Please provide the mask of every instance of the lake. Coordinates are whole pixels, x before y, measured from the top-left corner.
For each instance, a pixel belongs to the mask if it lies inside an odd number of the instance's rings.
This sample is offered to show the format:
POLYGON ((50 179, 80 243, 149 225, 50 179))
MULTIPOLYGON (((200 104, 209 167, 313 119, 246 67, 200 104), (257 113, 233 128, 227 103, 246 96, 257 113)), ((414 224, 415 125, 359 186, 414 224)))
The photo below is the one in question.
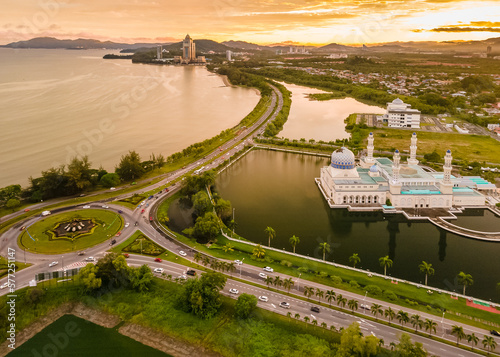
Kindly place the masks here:
MULTIPOLYGON (((446 232, 427 222, 409 222, 401 215, 385 215, 379 212, 355 213, 342 209, 330 209, 313 180, 319 176, 320 168, 330 163, 328 158, 262 150, 254 150, 216 177, 216 188, 223 198, 230 200, 235 209, 236 233, 252 241, 267 245, 267 237, 263 230, 268 226, 273 227, 278 235, 270 244, 277 248, 293 251, 288 241, 292 234, 301 237, 296 249, 297 253, 322 259, 318 243, 327 242, 333 247, 326 260, 349 265, 348 257, 357 252, 361 259, 361 268, 383 273, 378 261, 380 257, 388 255, 395 262, 387 274, 416 282, 423 282, 424 276, 419 272, 418 265, 424 260, 432 264, 436 275, 429 277, 429 285, 445 289, 461 291, 455 280, 457 273, 463 271, 473 276, 474 285, 466 289, 468 294, 485 299, 500 300, 494 288, 500 280, 498 273, 500 250, 500 244, 469 239, 446 232)), ((460 225, 471 227, 497 227, 500 219, 483 210, 466 211, 459 219, 460 225)))
POLYGON ((147 161, 151 153, 162 153, 165 157, 181 150, 192 144, 214 136, 226 129, 234 126, 254 108, 260 98, 254 89, 225 86, 222 77, 209 72, 202 66, 167 66, 134 64, 128 59, 103 60, 101 56, 114 51, 104 50, 72 50, 14 49, 0 48, 0 106, 2 110, 0 118, 0 188, 13 183, 27 185, 29 176, 40 176, 41 171, 67 163, 75 156, 88 154, 94 168, 101 166, 112 172, 122 156, 134 149, 147 161))
POLYGON ((376 106, 371 106, 360 102, 352 98, 335 99, 323 101, 310 100, 306 94, 321 93, 329 93, 324 91, 313 88, 305 87, 292 84, 282 83, 288 90, 292 92, 292 102, 289 117, 282 130, 277 136, 293 139, 298 139, 305 138, 306 140, 313 139, 317 141, 322 140, 326 142, 338 139, 347 139, 351 136, 345 129, 345 125, 344 121, 350 114, 357 113, 365 113, 384 114, 386 110, 376 106))

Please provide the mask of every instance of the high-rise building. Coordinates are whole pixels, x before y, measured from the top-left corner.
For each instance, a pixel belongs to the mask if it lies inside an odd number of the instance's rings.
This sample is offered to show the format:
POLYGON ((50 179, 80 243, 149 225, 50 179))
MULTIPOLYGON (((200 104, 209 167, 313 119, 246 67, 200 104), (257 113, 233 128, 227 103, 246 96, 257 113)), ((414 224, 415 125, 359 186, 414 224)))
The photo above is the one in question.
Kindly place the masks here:
POLYGON ((162 58, 162 46, 160 45, 158 46, 157 47, 157 60, 161 60, 162 58))
POLYGON ((226 58, 228 61, 232 61, 232 52, 231 50, 227 50, 226 53, 226 58))
POLYGON ((188 33, 183 41, 182 53, 182 57, 183 61, 190 62, 195 60, 196 59, 196 55, 195 44, 189 35, 188 33))

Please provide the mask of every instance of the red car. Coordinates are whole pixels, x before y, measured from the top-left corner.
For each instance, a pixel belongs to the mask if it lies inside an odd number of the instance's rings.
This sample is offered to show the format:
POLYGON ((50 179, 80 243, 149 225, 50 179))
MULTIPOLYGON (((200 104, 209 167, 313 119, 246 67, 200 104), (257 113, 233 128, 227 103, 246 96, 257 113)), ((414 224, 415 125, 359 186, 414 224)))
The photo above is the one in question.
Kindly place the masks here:
POLYGON ((23 212, 28 212, 31 210, 27 208, 23 210, 25 211, 23 212))
POLYGON ((141 213, 144 213, 145 211, 145 209, 143 209, 142 208, 141 213))
POLYGON ((129 255, 128 253, 124 253, 123 255, 126 259, 127 257, 128 259, 129 255))
POLYGON ((152 223, 153 220, 153 217, 151 215, 149 219, 152 223))
POLYGON ((162 262, 162 259, 160 258, 155 258, 154 261, 157 262, 162 262))
POLYGON ((120 230, 116 235, 117 237, 121 235, 122 233, 120 230))

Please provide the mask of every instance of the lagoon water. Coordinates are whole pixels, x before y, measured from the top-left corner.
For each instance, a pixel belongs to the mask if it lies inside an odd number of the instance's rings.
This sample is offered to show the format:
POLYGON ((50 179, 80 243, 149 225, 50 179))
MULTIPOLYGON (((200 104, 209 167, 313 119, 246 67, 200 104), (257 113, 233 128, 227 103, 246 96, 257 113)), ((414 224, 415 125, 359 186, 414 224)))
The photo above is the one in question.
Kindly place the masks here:
POLYGON ((6 49, 0 51, 0 187, 18 183, 26 186, 29 176, 38 177, 42 170, 68 163, 73 156, 88 154, 93 167, 97 168, 101 165, 109 171, 119 162, 121 156, 134 149, 147 161, 151 153, 161 153, 166 156, 181 150, 193 143, 205 140, 236 124, 254 108, 260 98, 253 89, 226 87, 221 77, 208 72, 204 67, 184 66, 161 66, 134 64, 129 60, 105 60, 101 57, 112 50, 80 50, 6 49))
MULTIPOLYGON (((267 238, 263 230, 268 226, 274 227, 277 237, 271 242, 272 246, 281 249, 292 250, 288 240, 293 234, 301 238, 296 248, 297 253, 322 258, 318 243, 327 241, 333 249, 327 256, 327 260, 349 265, 349 258, 354 252, 359 254, 362 268, 377 272, 383 272, 377 259, 388 254, 395 263, 388 273, 397 277, 421 283, 424 278, 417 266, 424 260, 434 265, 435 275, 429 278, 429 285, 450 290, 462 291, 455 278, 460 271, 472 274, 475 284, 467 289, 467 293, 474 296, 499 302, 500 298, 494 287, 500 281, 499 268, 500 244, 464 238, 441 230, 430 223, 407 222, 402 215, 384 215, 380 213, 351 213, 346 210, 333 210, 329 208, 313 179, 319 176, 320 168, 330 163, 328 158, 260 150, 254 150, 226 170, 217 178, 216 188, 223 198, 230 200, 235 209, 236 233, 252 241, 267 246, 267 238)), ((472 210, 459 218, 459 224, 474 228, 480 222, 484 226, 497 227, 500 219, 483 210, 472 210)))
POLYGON ((317 141, 322 140, 327 142, 339 139, 348 139, 351 135, 345 131, 345 125, 344 121, 350 114, 357 113, 368 113, 381 114, 385 113, 385 109, 375 106, 371 106, 360 102, 352 98, 334 99, 326 101, 322 101, 310 100, 306 94, 319 93, 328 93, 314 88, 305 87, 292 84, 282 83, 288 90, 292 92, 292 102, 289 117, 282 130, 277 136, 293 139, 298 139, 305 138, 306 140, 313 139, 317 141))

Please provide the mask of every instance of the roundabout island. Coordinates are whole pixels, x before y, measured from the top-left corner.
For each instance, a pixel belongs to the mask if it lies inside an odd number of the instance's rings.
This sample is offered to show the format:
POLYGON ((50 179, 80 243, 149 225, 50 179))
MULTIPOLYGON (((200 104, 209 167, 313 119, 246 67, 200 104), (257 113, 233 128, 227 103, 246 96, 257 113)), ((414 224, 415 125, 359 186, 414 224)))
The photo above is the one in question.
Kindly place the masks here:
POLYGON ((102 209, 87 209, 83 210, 74 210, 45 217, 31 225, 27 227, 22 227, 22 232, 18 238, 18 246, 23 249, 33 253, 48 254, 56 254, 77 251, 96 245, 116 235, 123 228, 123 218, 115 212, 102 209))

